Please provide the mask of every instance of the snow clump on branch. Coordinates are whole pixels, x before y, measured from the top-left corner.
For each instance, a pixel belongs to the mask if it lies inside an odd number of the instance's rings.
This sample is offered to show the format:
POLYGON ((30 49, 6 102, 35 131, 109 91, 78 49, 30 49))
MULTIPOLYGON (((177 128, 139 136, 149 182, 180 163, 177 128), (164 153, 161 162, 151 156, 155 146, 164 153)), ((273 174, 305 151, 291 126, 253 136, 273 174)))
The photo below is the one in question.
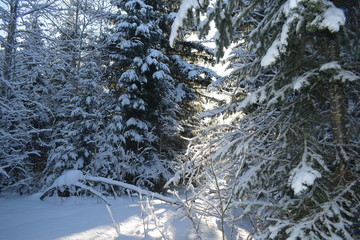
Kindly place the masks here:
POLYGON ((83 172, 79 170, 69 170, 57 178, 52 186, 52 187, 56 187, 67 186, 73 185, 77 183, 81 180, 81 181, 85 179, 83 172))

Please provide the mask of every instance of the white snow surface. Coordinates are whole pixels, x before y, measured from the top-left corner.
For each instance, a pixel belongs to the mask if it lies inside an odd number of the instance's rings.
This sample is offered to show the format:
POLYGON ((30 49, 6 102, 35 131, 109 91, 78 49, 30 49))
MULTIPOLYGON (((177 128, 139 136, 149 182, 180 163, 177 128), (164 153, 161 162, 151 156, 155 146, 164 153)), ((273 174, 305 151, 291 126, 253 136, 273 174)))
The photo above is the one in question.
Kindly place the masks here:
MULTIPOLYGON (((45 201, 38 200, 39 195, 35 195, 25 198, 0 198, 0 239, 9 240, 110 240, 120 239, 122 240, 131 239, 162 239, 162 233, 167 239, 178 240, 196 239, 193 229, 189 220, 183 217, 183 215, 177 207, 166 204, 158 200, 151 200, 148 202, 137 197, 123 197, 116 200, 111 200, 111 209, 113 217, 120 230, 120 236, 116 233, 111 217, 102 201, 95 198, 83 198, 79 197, 61 198, 57 197, 45 198, 45 201)), ((213 240, 222 238, 216 224, 215 218, 205 217, 203 224, 200 225, 203 239, 213 240)))

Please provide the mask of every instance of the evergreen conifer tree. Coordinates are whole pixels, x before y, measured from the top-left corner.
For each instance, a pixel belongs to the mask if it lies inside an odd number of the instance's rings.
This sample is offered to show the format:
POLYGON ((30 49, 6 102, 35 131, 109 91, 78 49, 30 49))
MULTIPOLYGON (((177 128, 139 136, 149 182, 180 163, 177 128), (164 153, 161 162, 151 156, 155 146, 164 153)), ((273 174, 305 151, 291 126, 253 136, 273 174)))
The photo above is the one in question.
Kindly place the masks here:
MULTIPOLYGON (((117 17, 115 25, 115 30, 111 37, 110 52, 114 61, 111 70, 117 74, 112 77, 116 85, 114 93, 122 113, 124 129, 123 135, 125 140, 124 146, 126 154, 122 164, 127 166, 124 174, 127 181, 151 187, 161 178, 168 178, 172 168, 170 159, 162 159, 158 151, 160 147, 159 136, 163 131, 161 124, 168 124, 159 122, 162 114, 166 114, 170 118, 168 111, 177 109, 172 95, 173 85, 173 80, 170 76, 167 64, 168 58, 161 53, 159 47, 162 32, 157 23, 159 12, 154 11, 152 6, 148 5, 142 1, 117 1, 115 3, 121 12, 117 17)), ((170 122, 171 125, 178 124, 176 122, 170 122)))
POLYGON ((219 217, 225 238, 227 225, 238 227, 238 220, 247 216, 253 221, 255 239, 356 239, 354 223, 358 222, 359 200, 359 138, 352 133, 358 131, 358 114, 359 70, 356 66, 359 61, 359 47, 354 45, 359 39, 358 25, 359 5, 357 1, 277 1, 259 2, 218 0, 209 5, 208 1, 186 1, 181 7, 182 12, 174 22, 179 26, 188 9, 193 7, 199 11, 207 10, 205 19, 200 26, 200 31, 206 31, 210 21, 214 20, 218 30, 217 40, 219 51, 240 37, 239 45, 233 50, 232 66, 234 70, 228 79, 235 88, 232 102, 228 107, 234 120, 227 126, 214 133, 205 148, 198 148, 192 163, 194 167, 184 169, 188 177, 199 181, 196 196, 209 189, 212 194, 207 197, 217 203, 210 206, 219 217), (197 174, 201 170, 209 174, 197 174))
POLYGON ((123 120, 126 158, 123 160, 129 167, 125 177, 128 181, 152 187, 154 183, 159 184, 170 177, 174 171, 178 156, 185 148, 185 140, 180 137, 183 133, 192 131, 183 127, 187 117, 195 114, 189 107, 185 111, 186 101, 196 98, 196 93, 188 82, 198 80, 198 85, 204 84, 200 82, 215 76, 213 72, 189 63, 169 47, 168 37, 169 29, 167 24, 173 20, 171 11, 173 3, 165 3, 160 7, 159 3, 147 1, 114 1, 119 9, 119 14, 116 18, 113 32, 110 38, 109 53, 113 63, 109 69, 109 76, 110 88, 118 102, 117 103, 121 110, 123 120), (205 76, 200 76, 203 72, 205 76))

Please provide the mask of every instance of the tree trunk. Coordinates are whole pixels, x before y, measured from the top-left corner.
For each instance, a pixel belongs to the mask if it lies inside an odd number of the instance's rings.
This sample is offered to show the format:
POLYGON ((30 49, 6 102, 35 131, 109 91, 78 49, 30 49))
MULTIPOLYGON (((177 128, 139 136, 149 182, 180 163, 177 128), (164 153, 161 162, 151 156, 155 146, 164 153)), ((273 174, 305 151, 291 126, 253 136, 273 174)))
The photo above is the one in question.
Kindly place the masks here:
POLYGON ((330 93, 331 109, 331 120, 332 124, 333 142, 336 144, 345 144, 347 140, 346 127, 345 123, 346 109, 345 98, 344 93, 344 89, 342 84, 336 82, 331 85, 330 93))
POLYGON ((18 7, 19 0, 11 0, 10 3, 9 19, 7 33, 7 37, 5 45, 4 67, 3 74, 4 79, 8 81, 13 77, 14 69, 13 70, 14 66, 15 44, 15 33, 17 25, 17 21, 18 7))
MULTIPOLYGON (((332 125, 333 141, 336 144, 342 144, 346 143, 347 139, 345 120, 347 111, 343 84, 340 82, 332 82, 330 86, 330 92, 329 90, 330 95, 331 121, 332 125)), ((336 35, 329 33, 329 40, 327 56, 328 62, 339 61, 340 57, 340 49, 338 40, 336 35)), ((331 81, 335 81, 332 78, 331 81)))

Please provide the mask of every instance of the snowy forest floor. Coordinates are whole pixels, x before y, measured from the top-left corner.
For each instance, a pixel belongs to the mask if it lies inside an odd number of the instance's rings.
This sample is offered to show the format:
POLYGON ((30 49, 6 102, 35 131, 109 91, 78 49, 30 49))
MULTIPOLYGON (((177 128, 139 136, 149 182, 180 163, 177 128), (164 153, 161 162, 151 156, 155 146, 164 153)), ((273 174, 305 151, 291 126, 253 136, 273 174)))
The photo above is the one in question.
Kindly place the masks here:
MULTIPOLYGON (((89 240, 152 239, 168 239, 175 240, 198 239, 190 220, 187 219, 176 206, 172 206, 158 200, 142 201, 137 197, 122 197, 115 200, 111 200, 111 210, 113 217, 120 229, 120 236, 113 226, 113 222, 105 204, 96 198, 71 197, 67 198, 53 197, 47 198, 43 201, 39 200, 37 195, 21 198, 0 198, 0 239, 5 240, 52 240, 56 239, 60 240, 89 240)), ((216 219, 209 217, 204 217, 200 229, 202 238, 207 240, 216 239, 221 239, 221 234, 216 225, 216 219)), ((245 229, 243 239, 247 239, 245 229)))

